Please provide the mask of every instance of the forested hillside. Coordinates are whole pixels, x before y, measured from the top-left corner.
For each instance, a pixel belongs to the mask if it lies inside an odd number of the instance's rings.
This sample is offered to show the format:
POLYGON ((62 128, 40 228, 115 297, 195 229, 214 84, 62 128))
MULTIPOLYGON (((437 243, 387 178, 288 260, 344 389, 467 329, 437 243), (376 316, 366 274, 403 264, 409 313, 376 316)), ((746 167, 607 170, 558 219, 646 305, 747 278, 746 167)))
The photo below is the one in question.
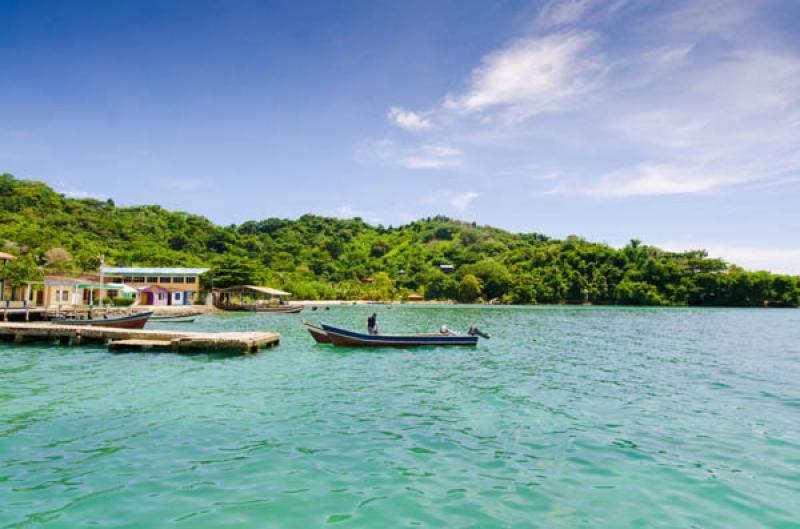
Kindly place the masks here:
POLYGON ((342 220, 306 214, 295 221, 275 218, 222 227, 201 216, 165 210, 158 206, 115 207, 113 201, 66 198, 43 183, 19 180, 8 174, 0 175, 0 247, 21 257, 8 265, 7 277, 11 284, 38 277, 45 271, 96 271, 102 254, 110 266, 212 266, 215 287, 241 283, 258 283, 288 289, 299 299, 397 299, 416 291, 429 299, 453 299, 469 302, 494 299, 510 303, 572 303, 671 304, 749 306, 798 306, 800 301, 798 277, 746 271, 698 251, 671 253, 635 241, 620 249, 574 237, 559 241, 537 233, 519 234, 439 217, 420 220, 401 227, 371 226, 359 219, 342 220), (442 263, 455 265, 455 273, 445 274, 438 268, 442 263))

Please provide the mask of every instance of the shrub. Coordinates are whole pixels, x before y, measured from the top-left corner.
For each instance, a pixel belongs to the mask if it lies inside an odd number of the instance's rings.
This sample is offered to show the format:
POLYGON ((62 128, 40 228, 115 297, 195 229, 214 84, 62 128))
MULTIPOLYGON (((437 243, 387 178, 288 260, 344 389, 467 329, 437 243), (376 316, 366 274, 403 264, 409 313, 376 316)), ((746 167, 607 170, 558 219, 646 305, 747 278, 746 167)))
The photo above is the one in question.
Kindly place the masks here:
POLYGON ((112 304, 117 307, 124 307, 134 305, 135 299, 131 297, 118 297, 111 300, 112 304))

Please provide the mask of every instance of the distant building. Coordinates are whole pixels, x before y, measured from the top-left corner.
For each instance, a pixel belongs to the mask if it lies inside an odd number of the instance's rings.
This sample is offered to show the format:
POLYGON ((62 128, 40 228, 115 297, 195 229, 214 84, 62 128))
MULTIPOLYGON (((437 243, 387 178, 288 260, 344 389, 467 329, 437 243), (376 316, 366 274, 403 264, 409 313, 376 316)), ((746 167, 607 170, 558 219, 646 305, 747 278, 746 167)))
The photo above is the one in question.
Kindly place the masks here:
POLYGON ((99 304, 104 297, 115 297, 121 295, 126 288, 120 284, 102 284, 98 274, 85 274, 75 277, 53 274, 45 275, 43 282, 32 282, 31 285, 41 286, 33 294, 32 304, 42 306, 75 305, 82 305, 99 304))
POLYGON ((0 252, 0 262, 2 262, 2 279, 0 285, 0 301, 6 301, 6 291, 5 270, 8 261, 16 258, 15 256, 4 252, 0 252))
POLYGON ((455 270, 455 266, 451 264, 442 264, 438 266, 443 273, 448 274, 453 273, 455 270))
POLYGON ((137 299, 139 304, 146 305, 190 305, 198 302, 199 290, 199 277, 208 271, 208 268, 151 268, 129 267, 103 267, 101 271, 105 282, 127 285, 134 288, 138 291, 137 299))

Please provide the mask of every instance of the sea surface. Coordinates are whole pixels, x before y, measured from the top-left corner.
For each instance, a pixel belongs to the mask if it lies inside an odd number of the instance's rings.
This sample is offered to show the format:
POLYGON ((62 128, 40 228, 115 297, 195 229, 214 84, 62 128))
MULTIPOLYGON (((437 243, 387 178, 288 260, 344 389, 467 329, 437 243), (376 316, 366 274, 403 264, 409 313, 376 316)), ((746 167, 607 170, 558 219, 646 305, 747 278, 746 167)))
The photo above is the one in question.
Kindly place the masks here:
POLYGON ((249 357, 201 354, 141 353, 113 354, 103 348, 0 344, 0 527, 273 528, 355 527, 682 528, 800 528, 800 310, 584 307, 469 307, 339 306, 295 315, 255 314, 205 315, 192 324, 152 324, 148 327, 202 330, 275 330, 282 334, 281 346, 249 357), (494 335, 474 348, 449 348, 358 350, 316 345, 301 327, 302 318, 362 329, 370 312, 376 311, 382 331, 431 331, 443 324, 465 331, 472 322, 494 335))

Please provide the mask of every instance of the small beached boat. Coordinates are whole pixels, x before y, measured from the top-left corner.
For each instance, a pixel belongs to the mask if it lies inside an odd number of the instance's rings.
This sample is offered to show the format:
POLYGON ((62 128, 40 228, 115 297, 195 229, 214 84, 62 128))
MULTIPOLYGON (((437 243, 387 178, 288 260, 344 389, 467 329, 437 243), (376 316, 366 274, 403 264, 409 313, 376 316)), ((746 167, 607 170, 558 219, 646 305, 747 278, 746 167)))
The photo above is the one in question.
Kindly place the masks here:
POLYGON ((302 305, 298 306, 280 305, 275 306, 256 306, 254 310, 260 313, 275 313, 290 314, 297 313, 301 312, 304 308, 302 305))
POLYGON ((193 314, 178 315, 156 316, 152 316, 150 319, 151 322, 178 323, 192 323, 198 315, 202 313, 195 313, 193 314))
POLYGON ((412 334, 392 335, 373 335, 356 332, 327 325, 323 323, 322 327, 331 343, 337 346, 346 347, 364 346, 381 347, 405 347, 428 346, 475 346, 478 342, 478 335, 455 335, 447 333, 412 334))
POLYGON ((304 321, 303 324, 317 343, 331 343, 331 341, 324 329, 320 327, 304 321))
POLYGON ((142 329, 145 325, 153 313, 153 311, 122 316, 103 318, 79 319, 54 319, 50 322, 56 324, 86 326, 95 326, 119 328, 132 329, 142 329))

